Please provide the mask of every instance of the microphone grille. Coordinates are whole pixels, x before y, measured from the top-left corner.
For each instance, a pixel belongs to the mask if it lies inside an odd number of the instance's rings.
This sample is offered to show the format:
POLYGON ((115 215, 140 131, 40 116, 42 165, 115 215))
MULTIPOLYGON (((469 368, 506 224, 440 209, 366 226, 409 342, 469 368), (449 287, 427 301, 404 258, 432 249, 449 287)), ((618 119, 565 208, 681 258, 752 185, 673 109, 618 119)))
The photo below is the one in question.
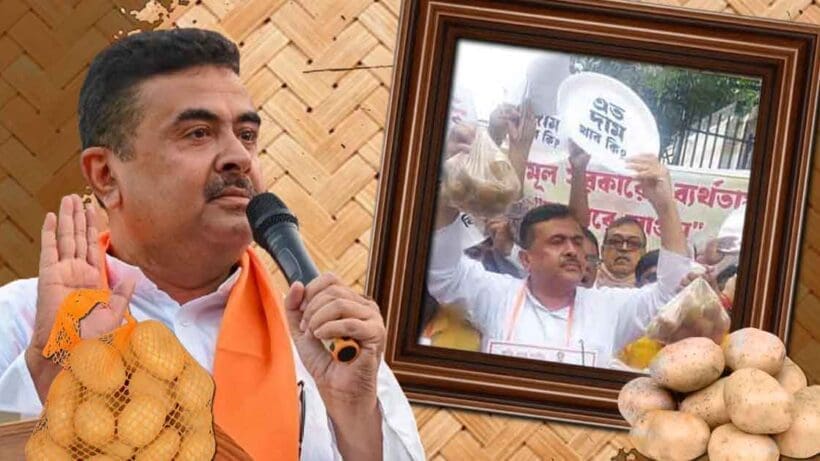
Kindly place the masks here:
POLYGON ((264 192, 253 197, 246 209, 246 213, 251 223, 256 222, 265 215, 269 214, 273 212, 277 214, 282 213, 291 214, 284 202, 274 194, 270 192, 264 192))
MULTIPOLYGON (((257 226, 253 226, 254 235, 258 231, 266 230, 275 225, 281 223, 292 223, 298 227, 298 220, 294 215, 286 213, 278 213, 265 216, 259 221, 257 226)), ((255 241, 259 239, 255 236, 255 241)))
POLYGON ((264 240, 264 232, 273 226, 280 223, 291 223, 298 227, 298 220, 290 211, 286 206, 282 200, 272 193, 266 192, 254 197, 249 203, 246 209, 246 214, 248 218, 255 241, 261 244, 264 240))

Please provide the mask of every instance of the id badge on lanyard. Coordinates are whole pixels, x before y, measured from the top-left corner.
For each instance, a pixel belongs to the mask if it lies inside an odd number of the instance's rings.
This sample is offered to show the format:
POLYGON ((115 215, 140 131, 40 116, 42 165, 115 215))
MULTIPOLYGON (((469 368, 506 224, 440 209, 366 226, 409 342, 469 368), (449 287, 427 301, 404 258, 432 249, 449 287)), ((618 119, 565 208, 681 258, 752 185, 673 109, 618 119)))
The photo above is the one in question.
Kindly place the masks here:
POLYGON ((587 366, 595 366, 597 355, 596 351, 587 351, 584 347, 583 340, 579 341, 580 348, 570 347, 573 323, 574 301, 570 304, 565 335, 565 342, 564 347, 550 347, 542 345, 529 345, 512 342, 514 332, 517 325, 526 295, 526 281, 518 292, 510 315, 505 326, 503 341, 493 340, 488 341, 488 352, 503 355, 573 364, 587 366))

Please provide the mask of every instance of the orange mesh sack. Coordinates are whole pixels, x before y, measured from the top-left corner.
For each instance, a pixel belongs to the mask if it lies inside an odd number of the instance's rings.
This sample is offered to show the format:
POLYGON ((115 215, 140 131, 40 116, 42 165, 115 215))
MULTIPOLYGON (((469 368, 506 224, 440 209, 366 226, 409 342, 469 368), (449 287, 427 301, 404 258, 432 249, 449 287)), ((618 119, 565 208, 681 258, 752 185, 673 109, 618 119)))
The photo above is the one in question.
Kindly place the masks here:
POLYGON ((171 331, 157 321, 137 322, 127 311, 125 324, 109 334, 93 339, 80 339, 78 322, 94 308, 106 308, 110 295, 109 290, 79 290, 72 293, 60 308, 43 355, 55 361, 63 368, 52 383, 39 421, 25 448, 26 459, 55 461, 70 460, 174 460, 179 461, 212 459, 215 451, 212 410, 214 383, 208 372, 191 357, 171 331))

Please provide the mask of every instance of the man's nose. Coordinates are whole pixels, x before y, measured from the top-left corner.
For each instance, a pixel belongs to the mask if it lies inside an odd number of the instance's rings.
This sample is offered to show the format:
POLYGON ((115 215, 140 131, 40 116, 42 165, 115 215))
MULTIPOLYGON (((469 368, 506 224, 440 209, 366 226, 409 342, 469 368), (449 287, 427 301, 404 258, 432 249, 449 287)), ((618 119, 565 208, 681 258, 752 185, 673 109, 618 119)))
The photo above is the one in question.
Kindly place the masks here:
POLYGON ((216 169, 220 172, 235 170, 244 173, 249 172, 252 164, 252 154, 236 135, 232 134, 226 137, 220 153, 217 159, 216 169))
POLYGON ((564 254, 568 256, 577 256, 580 250, 580 246, 571 241, 567 241, 567 242, 564 249, 564 254))

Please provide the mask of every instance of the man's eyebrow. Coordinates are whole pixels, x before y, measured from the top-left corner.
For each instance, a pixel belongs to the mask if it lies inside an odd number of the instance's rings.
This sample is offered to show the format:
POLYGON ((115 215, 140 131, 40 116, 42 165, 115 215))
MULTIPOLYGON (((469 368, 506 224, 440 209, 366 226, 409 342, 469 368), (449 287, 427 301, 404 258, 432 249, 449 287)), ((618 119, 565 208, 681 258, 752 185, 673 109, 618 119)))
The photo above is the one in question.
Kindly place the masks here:
MULTIPOLYGON (((175 123, 194 120, 200 120, 210 122, 216 122, 220 120, 219 116, 215 113, 207 109, 199 108, 184 109, 175 119, 175 123)), ((236 118, 236 123, 252 123, 257 125, 261 125, 262 119, 255 111, 249 111, 244 113, 243 113, 236 118)))
POLYGON ((583 238, 584 236, 583 234, 561 233, 555 233, 548 236, 547 239, 551 239, 555 237, 558 237, 568 239, 574 239, 579 237, 583 238))
POLYGON ((215 113, 209 110, 201 108, 190 108, 192 109, 187 109, 180 113, 176 118, 174 123, 177 123, 194 120, 199 120, 211 122, 219 121, 219 116, 215 113))
POLYGON ((252 123, 260 126, 262 121, 260 116, 256 112, 252 111, 248 111, 238 116, 236 120, 237 123, 252 123))

